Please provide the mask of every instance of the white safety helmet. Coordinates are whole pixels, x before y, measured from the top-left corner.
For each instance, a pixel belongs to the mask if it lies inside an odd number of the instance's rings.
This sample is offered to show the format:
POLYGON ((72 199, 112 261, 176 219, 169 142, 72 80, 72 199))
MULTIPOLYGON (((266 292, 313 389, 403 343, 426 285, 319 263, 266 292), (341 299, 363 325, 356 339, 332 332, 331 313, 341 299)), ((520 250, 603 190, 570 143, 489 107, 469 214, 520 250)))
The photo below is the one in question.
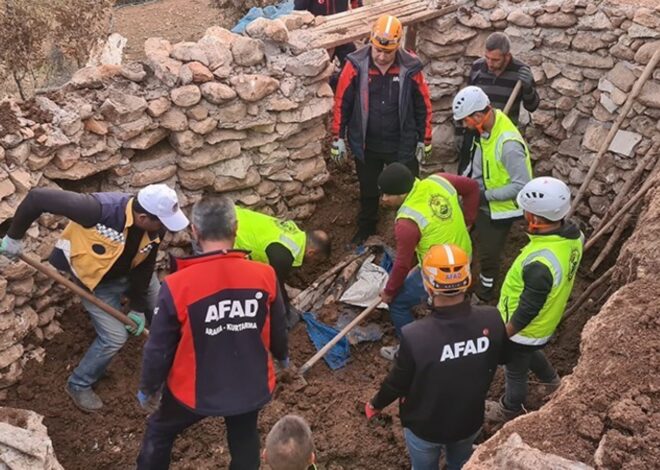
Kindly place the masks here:
POLYGON ((452 107, 454 120, 459 121, 467 117, 476 112, 485 110, 490 104, 490 100, 484 91, 480 88, 476 86, 468 86, 459 91, 459 92, 454 98, 452 107))
POLYGON ((522 188, 517 197, 517 203, 523 210, 551 221, 558 221, 564 218, 568 213, 570 209, 570 201, 571 195, 570 190, 566 184, 561 180, 551 177, 539 177, 531 180, 522 188))

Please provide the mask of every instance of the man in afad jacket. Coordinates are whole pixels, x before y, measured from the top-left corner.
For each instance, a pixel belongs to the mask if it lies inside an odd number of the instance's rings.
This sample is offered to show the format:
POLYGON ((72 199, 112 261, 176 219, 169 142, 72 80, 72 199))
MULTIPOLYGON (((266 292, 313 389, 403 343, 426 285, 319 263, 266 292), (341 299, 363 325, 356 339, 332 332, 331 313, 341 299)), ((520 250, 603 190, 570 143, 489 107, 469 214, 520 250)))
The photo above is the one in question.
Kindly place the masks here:
POLYGON ((460 91, 453 100, 453 116, 456 121, 461 121, 465 127, 474 130, 480 135, 475 141, 472 161, 463 174, 476 180, 480 187, 481 204, 476 223, 477 252, 480 267, 479 282, 475 290, 478 299, 483 302, 489 302, 497 298, 497 282, 502 255, 508 234, 514 221, 522 217, 522 209, 516 205, 516 197, 521 189, 532 177, 531 159, 528 147, 519 131, 510 119, 500 110, 493 108, 488 97, 483 90, 475 86, 468 86, 460 91))
POLYGON ((405 326, 402 331, 401 346, 392 369, 377 393, 365 406, 366 417, 370 419, 395 400, 399 398, 399 411, 412 468, 416 470, 437 470, 443 447, 446 453, 447 469, 459 470, 472 454, 473 444, 481 429, 484 416, 484 401, 498 364, 505 362, 506 331, 497 310, 489 306, 472 306, 465 293, 470 284, 470 261, 466 252, 455 245, 434 245, 427 253, 422 263, 424 285, 432 304, 430 315, 405 326))
POLYGON ((528 374, 530 370, 545 384, 546 391, 551 392, 560 385, 560 379, 542 352, 542 348, 548 343, 558 326, 571 293, 583 252, 583 236, 577 225, 565 219, 570 207, 570 190, 564 182, 550 177, 540 177, 532 180, 523 187, 517 198, 519 206, 523 209, 528 228, 529 243, 523 248, 506 275, 499 300, 498 307, 511 343, 511 356, 505 367, 505 395, 497 402, 489 402, 488 418, 495 422, 504 422, 524 412, 524 405, 528 388, 528 374))
POLYGON ((287 314, 287 323, 290 329, 299 319, 299 313, 290 305, 289 300, 284 284, 288 279, 293 268, 301 267, 305 263, 313 263, 326 258, 330 255, 331 245, 327 233, 321 230, 302 231, 293 220, 281 220, 271 216, 236 206, 236 212, 238 228, 234 248, 249 251, 251 259, 271 265, 275 270, 280 286, 287 314))
POLYGON ((373 25, 370 44, 349 55, 340 76, 335 95, 332 129, 334 140, 331 151, 331 157, 337 164, 345 161, 347 153, 345 138, 354 156, 360 191, 360 208, 358 216, 358 229, 351 242, 359 245, 376 232, 379 197, 377 179, 385 165, 397 161, 406 165, 416 177, 419 172, 419 163, 431 154, 431 104, 428 87, 422 73, 423 64, 416 56, 400 48, 402 37, 402 25, 398 19, 389 15, 383 15, 373 25))
MULTIPOLYGON (((382 204, 387 207, 397 209, 394 231, 396 242, 396 257, 387 283, 380 295, 382 300, 389 305, 390 316, 395 327, 396 335, 400 337, 402 327, 414 320, 411 309, 429 299, 423 284, 421 272, 421 262, 430 248, 434 245, 449 243, 458 246, 471 256, 472 245, 468 229, 476 219, 479 203, 479 188, 477 183, 470 178, 444 173, 435 174, 421 180, 414 177, 407 167, 399 163, 393 163, 385 168, 379 177, 378 182, 382 197, 382 204)), ((393 360, 399 345, 381 347, 381 356, 389 360, 393 360)))
POLYGON ((159 295, 158 308, 144 352, 138 400, 146 410, 156 412, 150 416, 137 464, 140 470, 163 470, 169 467, 171 449, 175 438, 185 429, 208 416, 221 416, 225 419, 232 470, 258 470, 260 460, 257 420, 260 409, 270 401, 275 387, 274 358, 285 369, 288 363, 284 308, 273 268, 265 264, 249 260, 247 252, 232 249, 236 233, 236 212, 232 201, 225 197, 209 197, 196 203, 192 213, 193 235, 203 254, 175 260, 177 271, 165 278, 159 295))
POLYGON ((128 316, 138 327, 131 329, 86 299, 81 300, 93 323, 97 336, 68 379, 66 391, 78 408, 86 412, 99 411, 104 404, 92 387, 104 374, 111 360, 128 339, 128 334, 140 335, 155 306, 159 285, 154 270, 158 248, 166 229, 179 232, 189 224, 179 207, 175 191, 162 183, 141 188, 136 197, 129 194, 111 192, 82 194, 54 189, 38 188, 32 189, 18 207, 9 229, 0 246, 0 253, 12 258, 22 252, 22 239, 30 225, 45 212, 66 217, 71 220, 62 233, 50 257, 50 263, 58 269, 68 272, 102 301, 117 309, 122 309, 122 297, 128 297, 130 311, 128 316))

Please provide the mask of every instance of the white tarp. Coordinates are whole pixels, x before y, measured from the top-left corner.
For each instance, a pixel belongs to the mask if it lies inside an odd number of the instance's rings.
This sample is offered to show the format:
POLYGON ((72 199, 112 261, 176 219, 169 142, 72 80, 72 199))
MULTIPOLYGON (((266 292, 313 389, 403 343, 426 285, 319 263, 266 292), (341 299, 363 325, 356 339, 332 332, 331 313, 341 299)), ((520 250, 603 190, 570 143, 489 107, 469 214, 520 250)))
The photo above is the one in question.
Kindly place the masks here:
MULTIPOLYGON (((381 267, 373 263, 375 256, 373 255, 366 259, 358 271, 355 283, 350 286, 343 294, 340 299, 341 302, 361 307, 366 307, 370 305, 379 297, 379 293, 383 290, 388 280, 388 273, 381 267)), ((388 308, 387 304, 381 302, 378 308, 384 309, 388 308)))

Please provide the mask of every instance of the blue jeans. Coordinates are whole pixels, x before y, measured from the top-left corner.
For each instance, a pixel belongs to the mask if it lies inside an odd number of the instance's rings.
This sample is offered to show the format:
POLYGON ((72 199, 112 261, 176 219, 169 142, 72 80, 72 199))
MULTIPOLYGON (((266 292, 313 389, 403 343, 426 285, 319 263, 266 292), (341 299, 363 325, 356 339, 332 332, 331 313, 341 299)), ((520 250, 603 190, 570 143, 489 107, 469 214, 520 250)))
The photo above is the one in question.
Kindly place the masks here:
MULTIPOLYGON (((77 390, 88 389, 100 379, 114 356, 121 348, 127 340, 129 335, 124 324, 87 300, 81 300, 91 319, 96 332, 97 336, 68 380, 69 386, 77 390)), ((116 309, 121 310, 121 296, 127 292, 129 284, 127 276, 109 281, 100 283, 93 292, 95 296, 116 309)), ((148 299, 146 316, 148 319, 156 305, 160 284, 156 275, 154 274, 149 284, 147 297, 148 299)))
POLYGON ((404 435, 412 466, 412 470, 438 470, 440 456, 444 447, 446 454, 446 458, 447 470, 460 470, 470 457, 473 451, 473 444, 479 434, 480 430, 467 438, 460 441, 440 444, 424 440, 415 435, 410 429, 404 427, 404 435))
POLYGON ((389 306, 390 317, 395 327, 397 337, 401 338, 401 329, 406 325, 414 321, 414 318, 411 312, 412 308, 427 301, 428 295, 424 288, 420 270, 417 266, 406 278, 402 287, 389 306))

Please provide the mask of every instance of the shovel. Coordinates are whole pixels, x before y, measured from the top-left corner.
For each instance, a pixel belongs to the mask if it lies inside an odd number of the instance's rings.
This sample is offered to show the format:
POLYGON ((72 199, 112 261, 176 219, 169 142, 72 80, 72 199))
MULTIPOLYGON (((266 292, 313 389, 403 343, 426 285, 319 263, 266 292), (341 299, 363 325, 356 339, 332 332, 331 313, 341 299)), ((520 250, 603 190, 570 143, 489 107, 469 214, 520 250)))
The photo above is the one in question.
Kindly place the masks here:
POLYGON ((522 88, 522 81, 518 80, 516 84, 513 89, 511 94, 503 109, 503 113, 507 115, 508 115, 521 90, 522 88))
POLYGON ((331 340, 313 356, 304 364, 298 369, 298 373, 301 377, 336 344, 375 309, 382 302, 379 296, 364 310, 354 319, 348 324, 331 340))
MULTIPOLYGON (((90 292, 81 287, 54 270, 40 263, 35 261, 23 254, 19 254, 18 258, 45 275, 74 292, 74 293, 87 300, 107 313, 122 323, 133 328, 138 327, 135 323, 123 313, 102 301, 96 297, 90 292)), ((145 328, 141 334, 148 337, 149 331, 145 328)))

